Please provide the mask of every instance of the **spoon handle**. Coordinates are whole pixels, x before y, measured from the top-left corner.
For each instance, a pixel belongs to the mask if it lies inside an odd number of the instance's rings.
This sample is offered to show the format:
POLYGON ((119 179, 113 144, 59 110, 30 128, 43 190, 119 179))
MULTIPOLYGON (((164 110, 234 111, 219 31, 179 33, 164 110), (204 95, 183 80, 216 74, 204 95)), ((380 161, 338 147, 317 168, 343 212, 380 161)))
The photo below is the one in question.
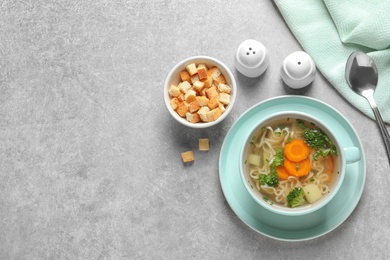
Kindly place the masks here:
POLYGON ((367 100, 368 100, 371 107, 375 116, 378 126, 382 135, 386 150, 389 161, 390 163, 390 136, 385 125, 378 108, 374 99, 373 96, 369 95, 371 96, 366 96, 367 100))

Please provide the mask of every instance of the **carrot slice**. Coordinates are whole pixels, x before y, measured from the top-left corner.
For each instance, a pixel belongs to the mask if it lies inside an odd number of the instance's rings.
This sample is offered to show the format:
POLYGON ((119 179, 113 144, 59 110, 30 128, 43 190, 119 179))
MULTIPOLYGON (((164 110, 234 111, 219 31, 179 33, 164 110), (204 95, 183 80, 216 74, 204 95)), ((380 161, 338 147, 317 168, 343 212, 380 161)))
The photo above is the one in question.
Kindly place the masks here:
POLYGON ((332 182, 333 178, 332 179, 333 175, 334 165, 332 156, 329 153, 326 158, 326 162, 325 166, 326 172, 327 173, 329 177, 328 181, 331 182, 332 182))
POLYGON ((327 171, 328 171, 332 173, 334 168, 334 165, 332 156, 329 153, 326 158, 326 167, 327 171))
POLYGON ((284 161, 284 166, 290 176, 291 175, 297 177, 301 177, 307 175, 310 171, 311 169, 310 160, 311 159, 307 158, 301 161, 297 162, 290 161, 289 159, 285 158, 284 161))
POLYGON ((299 162, 307 158, 310 152, 310 147, 301 139, 295 139, 286 144, 284 151, 285 157, 289 160, 295 162, 299 162))
POLYGON ((284 169, 286 168, 282 166, 278 166, 276 169, 277 174, 279 178, 280 179, 284 179, 284 180, 288 179, 289 175, 286 169, 284 169))

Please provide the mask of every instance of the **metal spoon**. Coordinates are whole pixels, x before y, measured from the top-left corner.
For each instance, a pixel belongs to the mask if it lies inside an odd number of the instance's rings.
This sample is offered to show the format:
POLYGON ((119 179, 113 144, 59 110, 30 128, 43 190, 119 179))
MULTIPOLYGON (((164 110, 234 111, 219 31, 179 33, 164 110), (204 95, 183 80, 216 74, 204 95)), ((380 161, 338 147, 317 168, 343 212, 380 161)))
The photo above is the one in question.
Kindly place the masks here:
POLYGON ((389 161, 390 163, 390 137, 382 118, 378 108, 374 99, 374 93, 378 80, 378 72, 376 66, 374 62, 369 56, 362 52, 356 51, 349 56, 346 65, 346 79, 349 85, 353 91, 367 99, 372 109, 376 119, 379 128, 382 135, 386 150, 389 161))

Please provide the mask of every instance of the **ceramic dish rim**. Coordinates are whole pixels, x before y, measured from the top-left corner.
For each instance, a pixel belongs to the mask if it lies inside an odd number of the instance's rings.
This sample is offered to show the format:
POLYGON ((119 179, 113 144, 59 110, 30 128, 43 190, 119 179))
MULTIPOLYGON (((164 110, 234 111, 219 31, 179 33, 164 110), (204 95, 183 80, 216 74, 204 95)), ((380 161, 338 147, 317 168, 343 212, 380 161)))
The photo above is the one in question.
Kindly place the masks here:
MULTIPOLYGON (((266 209, 271 211, 276 214, 280 214, 288 216, 299 216, 309 214, 315 211, 320 209, 326 205, 334 198, 338 191, 341 186, 345 176, 345 167, 340 161, 344 160, 346 159, 340 158, 339 161, 341 164, 342 168, 340 169, 343 173, 339 178, 337 185, 332 188, 334 190, 326 196, 320 204, 312 206, 309 204, 306 208, 306 210, 299 211, 286 209, 278 210, 279 207, 275 207, 274 205, 270 205, 269 202, 265 202, 255 196, 251 190, 251 189, 246 182, 245 177, 243 172, 241 159, 243 159, 243 154, 247 144, 244 143, 241 147, 239 157, 240 173, 241 179, 246 189, 250 195, 256 202, 258 204, 266 209)), ((328 133, 332 136, 332 139, 337 140, 335 132, 327 127, 321 121, 308 113, 292 110, 287 110, 289 111, 278 112, 268 115, 257 121, 255 125, 249 130, 244 139, 248 141, 251 135, 253 135, 254 131, 260 127, 264 123, 270 120, 277 120, 283 117, 300 118, 307 121, 310 120, 316 124, 320 126, 321 130, 325 128, 328 133)), ((339 144, 337 144, 340 156, 342 156, 343 151, 339 144)))
POLYGON ((188 127, 193 128, 205 128, 213 126, 219 123, 225 119, 229 115, 235 104, 237 96, 237 84, 234 76, 232 72, 225 63, 213 57, 204 55, 200 55, 198 56, 191 56, 184 59, 180 61, 171 69, 167 75, 164 83, 163 94, 165 106, 168 111, 175 120, 180 123, 188 127), (212 122, 205 122, 193 123, 189 122, 184 118, 180 117, 171 107, 169 102, 170 98, 168 92, 172 76, 180 69, 184 69, 188 64, 199 61, 198 62, 210 63, 215 64, 222 72, 230 85, 232 93, 230 97, 230 102, 226 109, 218 119, 212 122))
MULTIPOLYGON (((333 107, 322 101, 311 97, 290 95, 283 95, 280 96, 269 98, 254 105, 248 109, 236 120, 227 133, 221 146, 219 158, 219 175, 222 192, 229 206, 236 216, 250 228, 256 232, 261 234, 266 237, 280 241, 293 242, 305 241, 317 238, 326 235, 344 223, 347 218, 354 212, 363 194, 366 180, 366 158, 363 145, 354 127, 346 118, 346 117, 333 107), (308 234, 301 235, 294 232, 294 236, 284 235, 278 235, 274 232, 289 232, 284 229, 276 229, 266 225, 265 228, 257 228, 257 224, 264 225, 264 223, 253 223, 253 216, 241 207, 237 208, 237 195, 231 191, 232 185, 229 185, 228 173, 223 171, 222 161, 224 153, 225 147, 229 147, 231 142, 230 138, 233 138, 238 130, 237 122, 240 122, 254 109, 269 102, 274 102, 280 99, 285 99, 294 101, 297 99, 307 100, 307 102, 317 102, 322 106, 332 111, 338 115, 343 124, 345 124, 349 133, 357 143, 356 143, 361 149, 361 164, 359 168, 359 182, 354 190, 354 194, 356 197, 347 209, 343 213, 342 211, 343 216, 338 216, 336 220, 332 219, 326 219, 319 225, 324 225, 324 227, 320 227, 316 226, 316 230, 312 230, 314 234, 306 235, 308 234), (327 222, 333 221, 335 222, 333 226, 327 222), (273 229, 274 233, 269 232, 268 231, 273 229)), ((239 185, 244 185, 240 180, 239 185)), ((331 206, 326 204, 325 208, 331 206)), ((297 233, 304 232, 302 230, 297 233)))

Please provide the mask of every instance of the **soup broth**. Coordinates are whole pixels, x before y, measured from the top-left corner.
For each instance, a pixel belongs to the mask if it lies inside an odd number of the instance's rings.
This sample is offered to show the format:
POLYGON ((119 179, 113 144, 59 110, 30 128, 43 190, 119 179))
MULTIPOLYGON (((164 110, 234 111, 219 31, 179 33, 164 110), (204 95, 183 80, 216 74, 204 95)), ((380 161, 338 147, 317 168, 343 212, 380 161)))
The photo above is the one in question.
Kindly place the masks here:
POLYGON ((323 130, 313 123, 303 120, 295 118, 285 118, 266 124, 256 131, 249 141, 245 155, 244 167, 249 177, 248 179, 252 188, 260 192, 264 200, 272 204, 276 204, 291 207, 301 206, 305 204, 310 204, 319 200, 331 191, 336 176, 335 172, 338 166, 337 151, 333 143, 327 134, 323 130), (298 204, 291 203, 293 195, 289 195, 293 190, 302 192, 303 202, 298 204))

